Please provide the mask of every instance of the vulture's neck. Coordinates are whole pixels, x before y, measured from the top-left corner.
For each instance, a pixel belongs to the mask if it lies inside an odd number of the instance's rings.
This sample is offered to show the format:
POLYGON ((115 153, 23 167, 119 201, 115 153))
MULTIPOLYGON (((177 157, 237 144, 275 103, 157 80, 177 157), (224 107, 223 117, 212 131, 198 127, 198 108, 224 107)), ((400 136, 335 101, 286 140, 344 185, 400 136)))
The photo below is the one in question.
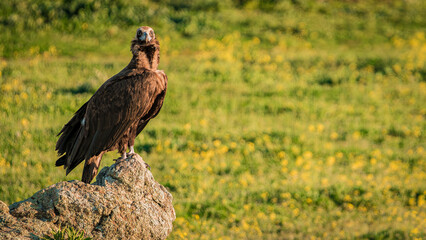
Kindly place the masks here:
POLYGON ((159 54, 159 46, 158 42, 154 44, 146 46, 142 46, 138 45, 132 46, 133 57, 131 61, 128 66, 129 68, 134 69, 146 69, 154 71, 157 70, 159 62, 160 55, 159 54))

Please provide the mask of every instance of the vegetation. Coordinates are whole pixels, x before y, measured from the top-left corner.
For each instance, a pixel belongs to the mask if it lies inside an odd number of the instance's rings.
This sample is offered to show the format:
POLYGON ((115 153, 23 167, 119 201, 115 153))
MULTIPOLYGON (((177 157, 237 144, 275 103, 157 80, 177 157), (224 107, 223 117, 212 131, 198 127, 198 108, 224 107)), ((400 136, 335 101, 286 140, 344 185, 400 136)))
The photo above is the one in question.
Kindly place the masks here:
POLYGON ((71 227, 67 227, 59 230, 55 232, 52 232, 52 236, 45 236, 41 239, 44 240, 91 240, 91 238, 87 237, 88 238, 84 237, 84 232, 82 231, 75 230, 75 229, 71 227))
MULTIPOLYGON (((81 178, 81 166, 66 177, 64 171, 54 167, 56 156, 54 150, 59 130, 104 81, 124 67, 130 59, 130 41, 139 25, 148 25, 154 28, 162 46, 160 67, 169 75, 169 85, 165 103, 161 112, 137 139, 136 150, 150 165, 155 178, 173 193, 177 217, 170 239, 287 239, 298 238, 421 239, 426 237, 426 164, 425 160, 426 74, 425 62, 426 52, 426 5, 424 0, 366 1, 272 1, 241 0, 216 1, 144 1, 76 0, 70 1, 10 0, 0 2, 0 74, 0 200, 10 203, 27 198, 40 189, 61 181, 81 178)), ((118 153, 109 153, 104 157, 103 166, 112 164, 118 153)))

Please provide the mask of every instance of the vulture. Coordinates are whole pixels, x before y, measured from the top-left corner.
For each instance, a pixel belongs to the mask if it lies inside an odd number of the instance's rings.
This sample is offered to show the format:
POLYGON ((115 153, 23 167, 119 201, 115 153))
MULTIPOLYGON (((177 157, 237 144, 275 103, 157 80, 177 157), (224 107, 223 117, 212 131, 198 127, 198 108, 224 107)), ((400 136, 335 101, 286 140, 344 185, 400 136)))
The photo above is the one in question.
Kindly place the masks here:
POLYGON ((104 152, 117 150, 121 155, 120 159, 124 159, 129 155, 134 154, 134 144, 136 136, 142 131, 151 119, 157 116, 163 104, 167 87, 167 77, 163 70, 157 70, 160 58, 160 46, 153 29, 145 25, 137 29, 135 38, 131 42, 131 51, 133 56, 130 62, 125 68, 105 82, 84 105, 80 107, 71 119, 62 129, 59 133, 56 148, 59 158, 56 162, 56 166, 64 166, 67 175, 81 162, 85 161, 82 177, 83 182, 90 183, 97 173, 104 152), (130 151, 126 154, 128 147, 130 151))

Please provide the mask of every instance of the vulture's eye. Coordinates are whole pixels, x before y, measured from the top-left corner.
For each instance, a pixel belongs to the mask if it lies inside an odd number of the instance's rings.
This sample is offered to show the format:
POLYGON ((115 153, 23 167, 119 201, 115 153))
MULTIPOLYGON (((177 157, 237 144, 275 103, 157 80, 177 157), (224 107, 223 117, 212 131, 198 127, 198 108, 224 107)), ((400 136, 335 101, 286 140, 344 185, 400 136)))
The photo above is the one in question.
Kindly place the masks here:
POLYGON ((137 35, 139 38, 142 34, 142 31, 141 30, 137 30, 137 35))
POLYGON ((154 33, 151 29, 150 34, 152 36, 154 36, 154 33))

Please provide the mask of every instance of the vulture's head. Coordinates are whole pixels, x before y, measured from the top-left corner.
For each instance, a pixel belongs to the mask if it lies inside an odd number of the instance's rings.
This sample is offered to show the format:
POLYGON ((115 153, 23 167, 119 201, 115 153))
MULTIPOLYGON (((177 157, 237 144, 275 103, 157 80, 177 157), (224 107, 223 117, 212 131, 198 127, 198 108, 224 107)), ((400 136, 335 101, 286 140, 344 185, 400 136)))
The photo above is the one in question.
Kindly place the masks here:
POLYGON ((135 37, 132 41, 132 45, 138 44, 136 45, 144 46, 148 45, 155 44, 156 40, 155 34, 153 29, 151 27, 147 26, 142 26, 137 29, 135 37))
POLYGON ((152 42, 156 39, 155 36, 154 30, 151 27, 147 26, 143 26, 137 29, 135 39, 140 42, 138 43, 144 44, 148 44, 152 42))
POLYGON ((135 37, 132 41, 131 48, 131 50, 134 54, 141 50, 146 51, 142 49, 151 48, 157 48, 159 47, 159 43, 156 38, 154 31, 151 27, 147 26, 142 26, 137 29, 135 37))

